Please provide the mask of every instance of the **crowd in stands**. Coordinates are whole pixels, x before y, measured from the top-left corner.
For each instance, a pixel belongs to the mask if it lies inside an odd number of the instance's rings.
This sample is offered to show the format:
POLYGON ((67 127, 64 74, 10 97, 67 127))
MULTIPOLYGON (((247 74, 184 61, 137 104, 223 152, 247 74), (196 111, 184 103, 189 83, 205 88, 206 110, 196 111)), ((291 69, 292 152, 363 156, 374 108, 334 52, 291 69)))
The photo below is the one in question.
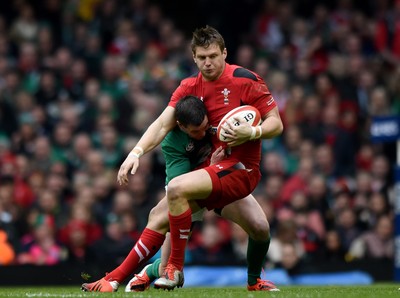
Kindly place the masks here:
MULTIPOLYGON (((164 108, 181 79, 196 72, 189 47, 190 35, 163 11, 159 3, 148 0, 115 1, 111 0, 44 0, 38 5, 27 0, 2 1, 0 12, 0 265, 24 264, 51 265, 62 263, 109 262, 117 264, 127 255, 146 224, 148 212, 164 194, 164 161, 159 149, 141 157, 139 169, 125 188, 116 184, 116 174, 122 161, 147 127, 164 108)), ((285 127, 282 137, 263 141, 262 180, 254 194, 268 217, 273 237, 265 266, 282 267, 295 274, 310 262, 346 262, 370 258, 394 260, 393 222, 395 146, 391 143, 375 144, 370 141, 369 126, 373 116, 400 115, 400 0, 362 1, 361 5, 351 0, 328 1, 254 0, 232 2, 244 5, 249 1, 255 8, 246 32, 238 32, 238 44, 232 45, 227 38, 228 62, 252 69, 264 78, 279 107, 285 127), (307 9, 300 5, 304 2, 315 3, 307 9)), ((187 263, 217 265, 244 264, 246 259, 247 236, 241 228, 209 212, 202 223, 195 226, 188 253, 187 263)), ((230 30, 216 19, 204 17, 204 21, 225 33, 230 30)))

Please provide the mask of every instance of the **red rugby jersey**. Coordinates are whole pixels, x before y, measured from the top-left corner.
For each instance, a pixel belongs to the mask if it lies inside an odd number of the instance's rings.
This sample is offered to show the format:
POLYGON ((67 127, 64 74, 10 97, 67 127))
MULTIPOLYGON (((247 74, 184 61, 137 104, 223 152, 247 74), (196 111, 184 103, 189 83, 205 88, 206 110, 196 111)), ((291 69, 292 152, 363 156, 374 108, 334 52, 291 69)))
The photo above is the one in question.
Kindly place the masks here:
MULTIPOLYGON (((182 80, 179 86, 172 95, 169 106, 175 107, 176 103, 182 98, 187 95, 194 95, 202 99, 207 109, 210 123, 214 128, 214 133, 220 121, 226 113, 239 106, 244 105, 251 105, 255 107, 260 111, 261 115, 265 115, 276 106, 275 102, 263 79, 255 73, 236 65, 231 65, 226 63, 225 70, 219 79, 210 82, 204 81, 200 72, 196 75, 182 80)), ((261 144, 260 140, 253 140, 232 148, 230 158, 240 161, 248 168, 258 168, 261 157, 261 144)), ((222 142, 214 135, 213 140, 214 148, 220 146, 222 142)))

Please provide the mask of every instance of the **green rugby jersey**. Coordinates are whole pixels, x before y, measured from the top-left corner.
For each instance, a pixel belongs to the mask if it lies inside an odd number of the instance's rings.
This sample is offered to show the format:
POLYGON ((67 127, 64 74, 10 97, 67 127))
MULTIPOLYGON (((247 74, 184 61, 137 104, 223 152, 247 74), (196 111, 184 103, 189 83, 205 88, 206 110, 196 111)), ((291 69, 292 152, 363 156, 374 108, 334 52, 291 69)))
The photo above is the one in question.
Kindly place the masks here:
POLYGON ((175 177, 193 170, 206 160, 210 153, 212 148, 210 135, 207 133, 205 137, 201 140, 195 140, 191 138, 177 126, 176 128, 167 134, 161 144, 162 151, 166 165, 166 184, 175 177))

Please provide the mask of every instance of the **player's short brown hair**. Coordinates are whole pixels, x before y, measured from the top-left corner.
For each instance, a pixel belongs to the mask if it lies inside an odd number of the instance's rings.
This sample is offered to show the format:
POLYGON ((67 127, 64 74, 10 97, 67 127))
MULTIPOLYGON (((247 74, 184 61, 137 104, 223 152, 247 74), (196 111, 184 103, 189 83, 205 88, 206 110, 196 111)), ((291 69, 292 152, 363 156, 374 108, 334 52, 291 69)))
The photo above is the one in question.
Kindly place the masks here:
POLYGON ((216 29, 212 27, 207 25, 207 26, 200 28, 196 29, 193 33, 191 43, 191 49, 194 55, 196 51, 196 47, 201 47, 208 48, 211 44, 215 43, 218 44, 219 48, 220 48, 221 52, 225 50, 225 44, 224 40, 222 36, 216 29))

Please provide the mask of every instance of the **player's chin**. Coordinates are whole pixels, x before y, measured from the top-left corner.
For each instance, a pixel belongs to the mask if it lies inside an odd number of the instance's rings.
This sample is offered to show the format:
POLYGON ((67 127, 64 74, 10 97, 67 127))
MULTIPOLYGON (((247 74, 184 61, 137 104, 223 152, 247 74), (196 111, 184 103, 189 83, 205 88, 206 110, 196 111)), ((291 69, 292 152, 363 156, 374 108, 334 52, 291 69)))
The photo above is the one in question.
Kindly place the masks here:
POLYGON ((202 73, 203 77, 207 79, 208 80, 213 80, 217 78, 217 72, 213 70, 203 70, 202 73))

